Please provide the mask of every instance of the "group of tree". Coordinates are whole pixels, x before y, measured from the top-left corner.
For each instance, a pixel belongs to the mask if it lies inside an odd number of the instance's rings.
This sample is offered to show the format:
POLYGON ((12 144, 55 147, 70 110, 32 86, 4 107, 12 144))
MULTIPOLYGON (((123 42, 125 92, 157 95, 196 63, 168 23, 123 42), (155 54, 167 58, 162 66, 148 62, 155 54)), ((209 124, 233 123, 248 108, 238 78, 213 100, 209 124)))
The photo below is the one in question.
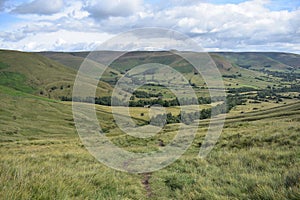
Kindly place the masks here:
MULTIPOLYGON (((152 125, 161 126, 165 124, 177 123, 181 122, 187 124, 193 123, 195 119, 196 120, 200 119, 200 120, 209 118, 213 115, 216 115, 229 112, 234 106, 243 104, 246 100, 244 95, 235 94, 227 95, 226 101, 215 106, 211 108, 202 109, 201 111, 189 112, 180 112, 180 114, 175 116, 170 113, 164 114, 160 114, 152 117, 150 121, 152 125)), ((109 97, 95 97, 97 98, 88 97, 84 98, 74 97, 73 98, 73 101, 81 102, 92 103, 103 105, 111 106, 113 101, 113 106, 127 106, 123 101, 118 99, 114 97, 113 98, 109 97)), ((179 105, 179 101, 177 98, 169 101, 160 99, 146 100, 130 101, 129 106, 136 107, 148 105, 153 105, 158 104, 166 107, 170 106, 179 105)), ((211 99, 206 98, 201 96, 198 100, 206 104, 211 103, 211 99)), ((68 97, 61 97, 61 100, 66 101, 71 101, 72 98, 68 97)), ((220 100, 223 98, 218 99, 216 96, 213 100, 220 100)), ((194 102, 191 99, 190 103, 194 102)))
POLYGON ((196 120, 201 120, 210 118, 219 114, 227 113, 234 107, 241 104, 245 103, 246 100, 241 96, 229 96, 226 101, 226 103, 222 103, 215 106, 211 108, 202 109, 199 113, 199 111, 191 112, 180 112, 180 114, 175 116, 170 113, 166 114, 160 114, 152 117, 150 121, 152 125, 161 126, 163 126, 166 122, 166 124, 177 123, 181 122, 185 124, 190 124, 194 122, 196 120))
POLYGON ((155 97, 159 98, 157 97, 161 97, 164 96, 160 93, 155 94, 157 93, 150 93, 145 91, 137 90, 133 92, 133 95, 137 98, 148 98, 155 97))
MULTIPOLYGON (((160 105, 164 107, 178 106, 187 105, 209 104, 213 101, 210 97, 208 97, 190 98, 186 97, 187 98, 175 98, 167 100, 164 100, 160 98, 150 99, 152 98, 134 100, 130 100, 128 104, 126 103, 125 99, 119 99, 116 97, 107 96, 101 97, 94 97, 96 98, 90 97, 70 97, 62 96, 59 98, 63 101, 70 101, 81 102, 92 103, 101 105, 112 106, 110 105, 117 106, 121 106, 138 107, 142 107, 156 105, 160 105)), ((214 98, 215 101, 218 98, 214 98)))
POLYGON ((282 79, 282 81, 292 82, 293 81, 297 81, 297 79, 300 79, 300 73, 294 73, 293 71, 289 72, 277 71, 272 71, 264 69, 261 69, 260 71, 269 75, 271 75, 275 77, 278 77, 282 79))
MULTIPOLYGON (((266 101, 273 100, 277 102, 283 101, 281 100, 284 98, 293 98, 290 96, 283 95, 280 93, 295 92, 299 92, 300 90, 300 85, 298 85, 294 84, 289 87, 285 86, 280 88, 277 88, 269 86, 267 88, 257 91, 257 95, 248 97, 250 99, 256 100, 253 102, 262 101, 266 101)), ((294 96, 294 98, 300 98, 299 96, 294 96)))
POLYGON ((291 86, 289 87, 285 86, 280 88, 272 88, 272 91, 279 93, 290 92, 300 92, 300 85, 298 84, 291 84, 291 86))
POLYGON ((235 78, 240 77, 243 75, 239 73, 237 74, 232 74, 226 75, 222 75, 223 78, 230 78, 237 79, 235 78))
MULTIPOLYGON (((152 125, 158 126, 162 126, 166 123, 167 124, 178 123, 182 122, 181 123, 187 124, 187 125, 192 123, 196 120, 201 120, 210 118, 212 115, 212 108, 206 108, 208 109, 203 109, 199 112, 200 111, 190 112, 180 112, 180 114, 175 116, 170 113, 164 114, 160 114, 152 117, 151 120, 150 119, 152 125)), ((217 114, 226 113, 227 111, 225 104, 221 104, 213 108, 215 112, 214 111, 215 116, 217 114)))
POLYGON ((206 104, 210 104, 212 101, 210 97, 199 97, 198 99, 194 97, 193 98, 183 97, 181 98, 175 98, 166 100, 160 99, 162 98, 152 99, 145 99, 133 100, 129 102, 129 106, 132 107, 140 107, 156 105, 160 105, 164 107, 180 106, 187 105, 193 105, 206 104))
POLYGON ((238 94, 246 92, 257 91, 257 89, 250 87, 241 87, 237 88, 228 88, 228 93, 238 94))

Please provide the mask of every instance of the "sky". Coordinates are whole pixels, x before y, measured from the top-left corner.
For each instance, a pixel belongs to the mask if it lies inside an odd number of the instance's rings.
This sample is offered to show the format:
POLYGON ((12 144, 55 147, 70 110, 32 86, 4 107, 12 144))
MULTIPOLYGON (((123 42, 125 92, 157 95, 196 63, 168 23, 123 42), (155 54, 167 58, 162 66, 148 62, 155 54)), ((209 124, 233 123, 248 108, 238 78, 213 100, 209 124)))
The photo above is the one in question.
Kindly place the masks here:
POLYGON ((92 50, 98 45, 124 32, 136 29, 150 27, 157 27, 174 30, 186 35, 194 40, 207 51, 275 51, 300 53, 300 0, 177 0, 76 0, 53 0, 49 1, 41 0, 0 0, 0 49, 9 49, 25 51, 83 51, 92 50))

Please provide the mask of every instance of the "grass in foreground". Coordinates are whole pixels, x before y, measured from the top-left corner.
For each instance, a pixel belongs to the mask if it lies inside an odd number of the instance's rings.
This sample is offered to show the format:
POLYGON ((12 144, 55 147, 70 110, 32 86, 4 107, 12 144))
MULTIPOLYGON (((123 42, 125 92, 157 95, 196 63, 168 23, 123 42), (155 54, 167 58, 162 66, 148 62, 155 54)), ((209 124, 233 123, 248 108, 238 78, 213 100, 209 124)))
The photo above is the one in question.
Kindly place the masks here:
MULTIPOLYGON (((0 121, 1 121, 0 144, 0 199, 143 199, 147 198, 152 199, 300 199, 300 136, 299 103, 281 105, 282 107, 259 112, 251 112, 240 115, 229 116, 217 145, 206 159, 199 159, 197 155, 205 134, 205 126, 201 127, 193 143, 186 153, 178 160, 164 169, 148 174, 132 174, 116 171, 96 161, 87 151, 81 143, 75 131, 72 119, 71 106, 65 103, 45 101, 41 99, 25 98, 5 94, 1 96, 0 121)), ((129 150, 135 151, 144 147, 156 149, 158 145, 157 140, 161 136, 167 144, 172 138, 174 125, 167 127, 165 131, 152 139, 149 143, 120 135, 111 136, 111 140, 129 150)), ((102 112, 99 117, 103 119, 112 117, 102 112)), ((96 108, 101 110, 101 106, 96 108)))

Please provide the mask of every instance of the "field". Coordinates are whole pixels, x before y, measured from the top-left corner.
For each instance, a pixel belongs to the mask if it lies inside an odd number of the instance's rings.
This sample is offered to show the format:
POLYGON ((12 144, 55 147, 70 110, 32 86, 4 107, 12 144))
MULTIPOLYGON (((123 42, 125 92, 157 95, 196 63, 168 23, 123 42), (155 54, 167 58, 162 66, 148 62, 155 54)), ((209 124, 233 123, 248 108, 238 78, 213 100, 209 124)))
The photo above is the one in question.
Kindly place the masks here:
MULTIPOLYGON (((1 134, 1 188, 0 199, 46 199, 50 198, 61 199, 69 198, 74 199, 143 199, 147 197, 151 199, 184 199, 241 199, 245 198, 258 199, 299 199, 300 158, 299 154, 300 106, 298 102, 284 105, 280 107, 265 111, 251 112, 242 117, 234 116, 229 117, 218 143, 206 159, 201 159, 197 157, 199 146, 205 134, 205 128, 201 128, 189 150, 178 160, 166 168, 150 174, 132 174, 116 171, 100 163, 91 156, 81 143, 72 125, 65 126, 66 122, 72 118, 70 105, 58 102, 50 102, 28 98, 23 98, 21 102, 14 98, 17 103, 12 108, 8 107, 14 99, 9 99, 6 106, 10 111, 9 117, 16 117, 15 122, 5 125, 6 132, 1 134), (26 116, 28 106, 34 102, 40 119, 36 120, 36 114, 31 112, 26 116), (50 114, 61 117, 49 119, 50 114)), ((120 137, 113 136, 112 141, 121 144, 125 147, 138 149, 145 145, 149 145, 153 148, 158 147, 158 137, 153 138, 150 142, 139 143, 120 137)), ((166 143, 173 135, 167 132, 162 137, 166 143)), ((2 122, 9 121, 1 118, 2 122)))
MULTIPOLYGON (((78 63, 84 53, 74 53, 75 60, 67 53, 51 55, 51 59, 42 57, 47 53, 40 54, 0 51, 0 97, 1 101, 0 116, 0 199, 221 199, 300 199, 300 110, 299 91, 283 91, 281 84, 288 86, 300 84, 298 79, 289 82, 275 76, 267 76, 263 71, 258 71, 257 62, 249 62, 249 54, 238 59, 240 65, 252 64, 250 69, 240 68, 234 62, 230 73, 225 69, 222 75, 243 74, 234 78, 223 77, 227 89, 243 89, 243 86, 252 86, 253 92, 239 92, 239 96, 247 93, 245 102, 232 108, 227 115, 221 135, 213 149, 206 158, 200 158, 198 154, 207 131, 209 119, 197 120, 190 125, 200 123, 192 144, 180 158, 167 167, 157 171, 139 174, 117 171, 97 161, 87 150, 80 139, 74 125, 71 101, 60 101, 59 95, 67 96, 71 93, 78 63), (62 64, 55 61, 64 61, 66 55, 68 59, 62 64), (24 69, 22 62, 30 67, 24 69), (47 76, 41 72, 47 69, 47 76), (65 67, 68 63, 75 67, 65 67), (269 95, 270 91, 276 93, 269 95), (53 91, 54 86, 58 87, 53 91)), ((155 136, 145 139, 140 139, 124 134, 114 121, 110 106, 95 105, 97 116, 103 131, 113 144, 132 152, 145 152, 158 150, 172 141, 180 123, 169 123, 155 136)), ((106 82, 102 84, 98 90, 103 96, 110 94, 114 85, 109 81, 120 75, 127 67, 117 63, 108 70, 106 82)), ((260 55, 266 62, 271 60, 275 70, 279 68, 288 73, 291 66, 295 61, 284 56, 270 53, 260 55), (273 60, 280 58, 283 63, 273 60)), ((130 115, 138 125, 144 125, 151 117, 151 107, 129 107, 130 115)), ((144 86, 140 91, 164 93, 163 100, 168 100, 174 98, 169 91, 158 86, 144 86)), ((237 62, 237 55, 218 54, 214 58, 224 67, 230 62, 224 58, 237 62)), ((165 107, 167 112, 176 115, 180 114, 180 106, 165 107)), ((207 91, 201 89, 202 83, 196 83, 197 96, 207 96, 207 91)), ((201 110, 215 106, 216 103, 199 105, 201 110)), ((185 77, 193 77, 194 73, 187 71, 185 77)), ((119 106, 120 115, 125 112, 125 108, 119 106)), ((192 105, 189 110, 193 111, 196 105, 192 105)), ((75 102, 79 104, 87 104, 83 102, 75 102)), ((170 62, 176 65, 170 57, 170 62)))

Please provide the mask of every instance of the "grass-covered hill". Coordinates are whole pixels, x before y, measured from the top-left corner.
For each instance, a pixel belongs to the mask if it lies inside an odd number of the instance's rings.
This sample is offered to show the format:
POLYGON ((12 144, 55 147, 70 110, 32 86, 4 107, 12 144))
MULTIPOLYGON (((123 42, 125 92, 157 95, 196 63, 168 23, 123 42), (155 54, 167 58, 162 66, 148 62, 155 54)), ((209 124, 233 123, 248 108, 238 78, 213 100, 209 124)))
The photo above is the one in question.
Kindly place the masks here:
MULTIPOLYGON (((217 53, 209 53, 219 70, 223 76, 226 89, 227 88, 244 87, 263 88, 280 84, 284 87, 285 81, 280 80, 280 76, 284 76, 295 72, 300 73, 300 55, 289 53, 248 52, 243 52, 239 53, 233 52, 219 52, 217 53), (270 74, 275 71, 283 73, 284 74, 270 74)), ((120 76, 122 74, 136 66, 147 63, 158 63, 168 65, 185 75, 187 79, 199 86, 204 86, 205 84, 202 78, 199 78, 199 75, 195 75, 193 67, 179 56, 171 52, 157 51, 155 52, 143 51, 125 53, 111 64, 102 80, 111 84, 115 84, 116 81, 120 76)), ((72 68, 78 69, 84 59, 90 52, 42 52, 40 54, 72 68)), ((118 52, 103 51, 98 54, 102 56, 100 60, 105 60, 105 57, 112 57, 111 55, 120 53, 118 52)), ((95 58, 93 61, 97 63, 100 59, 95 58)))
MULTIPOLYGON (((204 160, 197 157, 208 127, 208 119, 194 120, 200 123, 194 141, 185 153, 176 161, 164 169, 147 174, 133 174, 117 171, 99 162, 87 151, 77 135, 72 112, 72 102, 59 100, 61 95, 71 95, 74 80, 80 63, 88 53, 31 53, 1 50, 0 56, 0 199, 206 199, 300 199, 300 100, 298 71, 289 68, 297 68, 298 55, 284 53, 280 54, 256 53, 261 56, 270 58, 285 65, 267 67, 268 71, 255 67, 240 67, 232 57, 238 57, 239 53, 215 53, 211 54, 222 74, 229 97, 235 100, 243 100, 239 103, 233 104, 227 116, 221 136, 214 148, 204 160)), ((139 139, 123 133, 115 122, 109 106, 95 105, 97 116, 104 133, 115 145, 132 152, 143 152, 156 151, 172 141, 180 123, 169 123, 156 135, 146 139, 139 139)), ((178 69, 194 84, 193 88, 200 96, 203 84, 189 68, 184 68, 185 64, 182 60, 157 52, 142 52, 144 59, 138 60, 135 52, 127 55, 111 65, 105 77, 99 84, 98 95, 108 96, 114 85, 113 79, 118 78, 135 63, 154 61, 165 62, 178 69)), ((143 107, 129 107, 133 120, 139 125, 145 125, 149 118, 150 109, 143 107)), ((168 91, 156 86, 150 85, 140 89, 146 93, 159 92, 169 96, 168 91)), ((174 116, 180 113, 180 106, 170 106, 165 109, 174 116)), ((215 105, 208 103, 202 103, 199 108, 207 109, 215 105)), ((249 65, 249 58, 242 57, 243 62, 249 65)), ((259 58, 255 57, 251 62, 259 63, 259 58)), ((97 60, 93 60, 89 63, 98 66, 97 60)), ((190 126, 197 126, 193 121, 190 126)), ((260 67, 265 67, 263 62, 260 67)))
POLYGON ((299 70, 300 68, 300 55, 290 53, 270 52, 245 52, 237 53, 221 52, 217 54, 220 55, 224 57, 230 61, 231 62, 241 67, 249 69, 264 69, 286 71, 292 71, 299 70))
MULTIPOLYGON (((35 53, 31 53, 14 51, 0 50, 0 86, 12 88, 22 92, 28 93, 45 97, 55 99, 59 99, 60 96, 66 96, 71 97, 74 81, 76 77, 77 71, 51 59, 35 53)), ((108 95, 111 90, 111 86, 108 84, 100 81, 98 91, 99 95, 108 95)))
MULTIPOLYGON (((188 151, 177 161, 164 169, 148 174, 133 174, 116 171, 100 163, 87 152, 75 131, 70 102, 55 102, 33 96, 29 96, 17 91, 3 94, 1 89, 0 94, 1 103, 0 114, 0 189, 0 199, 46 199, 50 198, 59 199, 244 199, 299 199, 300 193, 299 121, 300 107, 299 102, 286 102, 267 108, 267 104, 253 106, 260 107, 260 111, 250 109, 253 104, 242 105, 229 114, 221 136, 213 150, 205 160, 197 157, 200 146, 206 133, 207 122, 202 122, 195 139, 188 151), (246 111, 249 105, 249 111, 241 114, 241 110, 246 111)), ((167 144, 173 139, 176 125, 171 124, 166 126, 163 131, 155 136, 145 140, 138 139, 122 134, 118 128, 111 125, 112 117, 107 107, 96 106, 100 123, 109 130, 107 134, 111 141, 122 148, 135 152, 149 150, 159 150, 161 141, 167 144)), ((141 117, 140 113, 147 113, 147 108, 131 108, 136 117, 141 117)))
MULTIPOLYGON (((291 53, 271 52, 215 52, 210 54, 215 62, 219 62, 220 65, 224 65, 224 69, 228 69, 229 65, 235 65, 247 68, 259 69, 266 68, 277 70, 299 70, 300 66, 300 55, 291 53)), ((141 60, 154 61, 162 61, 162 63, 170 64, 175 63, 181 60, 181 59, 168 52, 150 52, 141 51, 137 52, 131 52, 120 58, 121 62, 123 63, 135 57, 141 60)), ((38 54, 40 54, 62 63, 70 67, 79 68, 83 58, 87 57, 90 52, 42 52, 38 54)), ((120 71, 126 69, 126 65, 122 67, 117 65, 115 67, 120 71)), ((104 56, 114 53, 110 51, 103 51, 102 54, 104 56)))

